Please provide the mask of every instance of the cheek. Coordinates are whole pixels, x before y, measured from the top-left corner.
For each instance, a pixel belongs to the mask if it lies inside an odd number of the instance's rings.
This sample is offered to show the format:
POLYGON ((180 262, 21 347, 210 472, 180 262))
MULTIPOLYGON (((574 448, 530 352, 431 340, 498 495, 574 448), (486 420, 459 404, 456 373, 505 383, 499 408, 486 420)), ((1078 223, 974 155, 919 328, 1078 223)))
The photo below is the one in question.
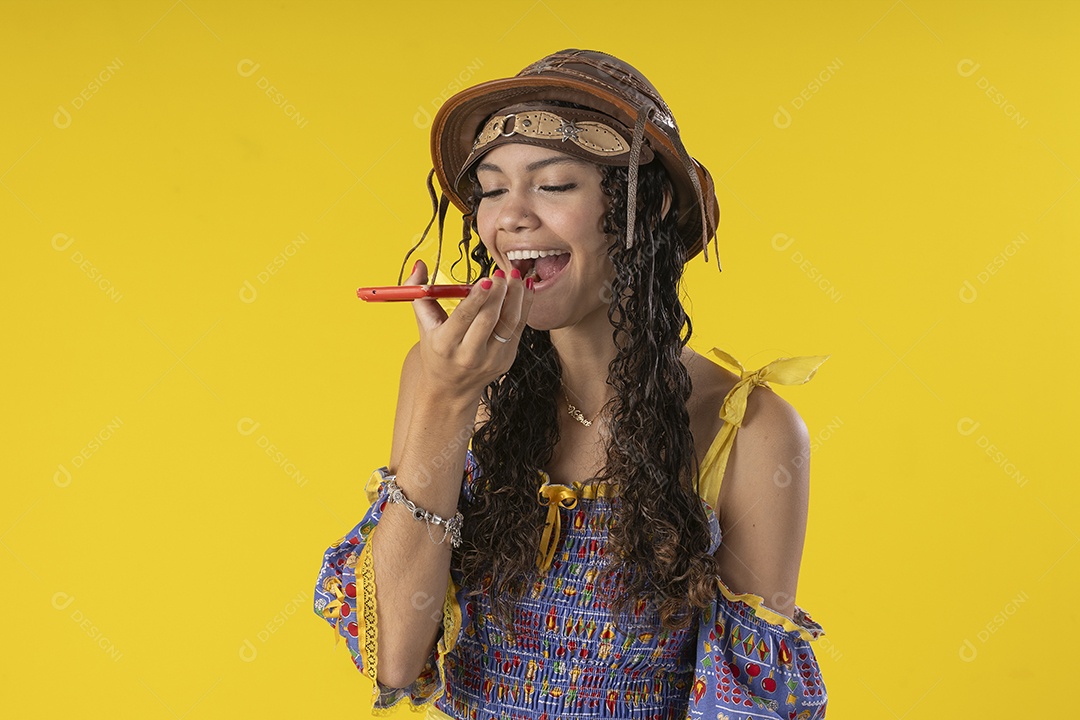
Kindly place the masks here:
POLYGON ((475 216, 477 232, 482 240, 487 238, 492 237, 495 219, 493 213, 486 211, 482 206, 477 209, 475 216))
POLYGON ((613 238, 604 233, 604 225, 605 213, 597 211, 595 207, 587 207, 575 212, 572 218, 567 218, 567 224, 566 229, 577 237, 588 253, 596 258, 607 259, 609 246, 613 238))
POLYGON ((605 212, 599 209, 594 204, 582 204, 567 208, 559 208, 557 212, 551 214, 552 222, 557 223, 561 232, 585 240, 589 240, 603 235, 605 212))
POLYGON ((588 209, 583 211, 581 220, 584 226, 593 227, 598 234, 603 235, 604 233, 605 220, 608 212, 608 204, 606 196, 601 195, 597 197, 588 205, 588 209))

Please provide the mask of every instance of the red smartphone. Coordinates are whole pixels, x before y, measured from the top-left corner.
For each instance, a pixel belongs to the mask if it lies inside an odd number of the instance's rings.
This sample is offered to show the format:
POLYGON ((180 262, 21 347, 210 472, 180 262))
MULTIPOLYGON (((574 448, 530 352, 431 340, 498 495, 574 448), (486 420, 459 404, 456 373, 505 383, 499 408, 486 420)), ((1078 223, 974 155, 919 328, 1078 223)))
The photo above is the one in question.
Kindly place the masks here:
POLYGON ((463 298, 469 295, 472 285, 401 285, 399 286, 388 286, 362 287, 357 290, 357 296, 362 300, 373 302, 410 301, 425 298, 463 298))

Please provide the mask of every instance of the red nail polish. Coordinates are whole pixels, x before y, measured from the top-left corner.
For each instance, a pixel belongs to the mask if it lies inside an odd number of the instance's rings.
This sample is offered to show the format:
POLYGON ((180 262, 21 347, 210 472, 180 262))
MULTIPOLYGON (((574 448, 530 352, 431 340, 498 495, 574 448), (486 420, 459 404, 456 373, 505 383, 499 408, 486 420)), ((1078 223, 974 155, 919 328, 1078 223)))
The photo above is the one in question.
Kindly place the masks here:
POLYGON ((521 277, 520 271, 516 268, 513 268, 511 272, 511 277, 515 279, 520 279, 521 277))
POLYGON ((483 278, 480 283, 482 289, 487 290, 491 288, 494 282, 489 278, 483 278))
POLYGON ((496 269, 495 273, 494 271, 494 276, 500 278, 505 278, 505 274, 502 269, 496 269))
POLYGON ((525 281, 526 288, 531 290, 532 288, 533 290, 533 279, 532 277, 528 277, 525 281))
POLYGON ((414 264, 414 265, 410 274, 415 274, 415 273, 420 262, 418 259, 414 264))

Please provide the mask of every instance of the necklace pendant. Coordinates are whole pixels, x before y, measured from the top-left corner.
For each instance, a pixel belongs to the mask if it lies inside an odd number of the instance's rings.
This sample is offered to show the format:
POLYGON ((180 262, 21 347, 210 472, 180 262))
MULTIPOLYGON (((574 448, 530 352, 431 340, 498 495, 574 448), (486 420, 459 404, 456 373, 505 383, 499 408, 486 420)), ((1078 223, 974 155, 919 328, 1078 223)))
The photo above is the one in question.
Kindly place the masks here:
POLYGON ((591 427, 592 422, 584 417, 583 413, 571 404, 568 401, 568 413, 579 423, 586 427, 591 427))

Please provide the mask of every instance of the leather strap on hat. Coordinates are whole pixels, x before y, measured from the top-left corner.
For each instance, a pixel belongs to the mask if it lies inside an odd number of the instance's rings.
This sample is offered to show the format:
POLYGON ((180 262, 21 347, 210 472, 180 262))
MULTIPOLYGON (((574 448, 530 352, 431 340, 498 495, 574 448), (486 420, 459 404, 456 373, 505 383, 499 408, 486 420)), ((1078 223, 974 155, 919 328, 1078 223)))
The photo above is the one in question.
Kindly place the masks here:
POLYGON ((473 146, 474 151, 482 150, 499 137, 510 137, 515 134, 528 138, 558 141, 562 143, 570 141, 582 149, 604 158, 615 157, 629 152, 630 148, 619 134, 609 125, 594 121, 574 121, 553 112, 538 109, 498 115, 485 125, 473 146))
POLYGON ((460 185, 470 169, 483 155, 502 144, 516 142, 551 148, 597 164, 626 166, 633 162, 644 164, 652 161, 654 155, 646 140, 636 156, 632 151, 631 131, 616 119, 599 112, 545 104, 541 102, 510 105, 497 111, 484 123, 472 144, 472 148, 455 179, 455 186, 460 185))
POLYGON ((629 166, 627 209, 626 248, 632 248, 635 234, 637 198, 638 174, 637 156, 640 152, 644 137, 645 125, 653 111, 652 106, 645 106, 639 110, 635 125, 632 142, 631 162, 629 166))

